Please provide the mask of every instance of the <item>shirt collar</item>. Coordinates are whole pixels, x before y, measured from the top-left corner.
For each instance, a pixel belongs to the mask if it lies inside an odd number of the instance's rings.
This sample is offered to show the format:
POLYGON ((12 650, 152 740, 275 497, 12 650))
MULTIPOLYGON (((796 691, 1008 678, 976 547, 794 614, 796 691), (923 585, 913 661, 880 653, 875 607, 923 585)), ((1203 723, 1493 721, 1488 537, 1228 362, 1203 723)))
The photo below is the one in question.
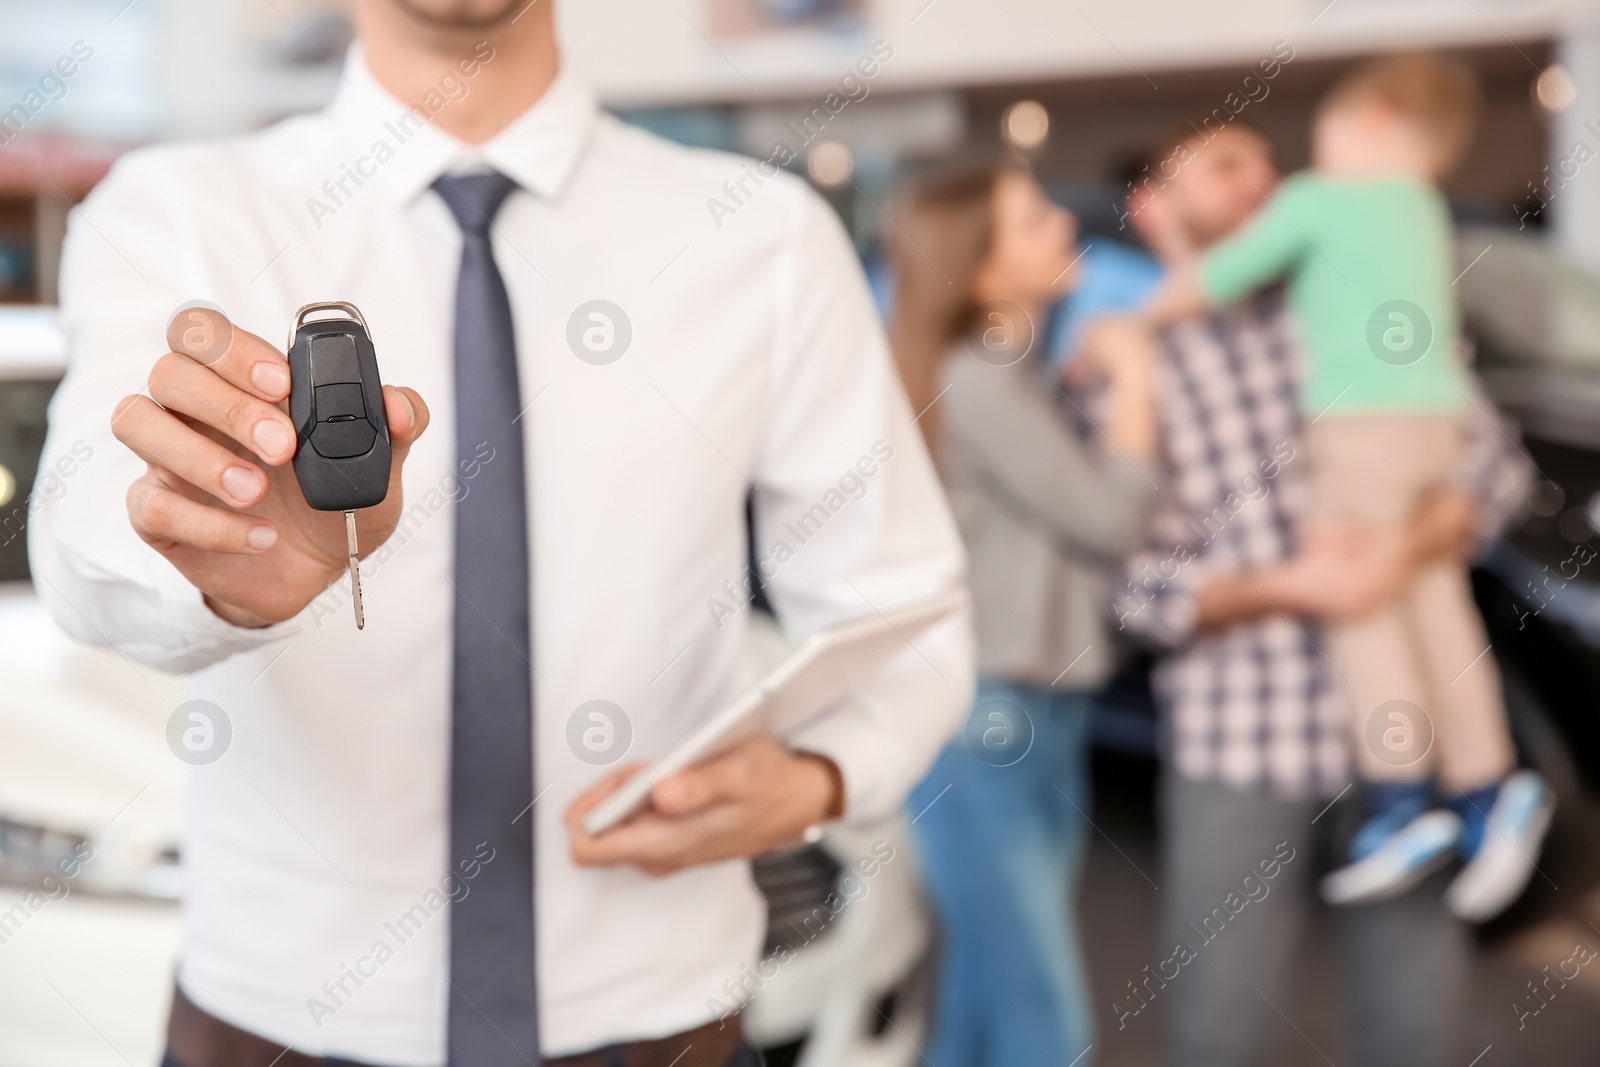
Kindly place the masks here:
MULTIPOLYGON (((542 96, 487 143, 470 146, 424 120, 380 84, 367 66, 363 47, 358 41, 349 51, 341 87, 327 111, 356 154, 349 162, 351 169, 375 179, 401 203, 412 200, 445 173, 484 166, 500 171, 526 190, 551 200, 559 197, 586 144, 598 110, 594 92, 563 66, 542 96)), ((428 97, 416 111, 425 113, 428 105, 452 106, 444 92, 428 97)), ((471 90, 471 80, 457 76, 471 90)))

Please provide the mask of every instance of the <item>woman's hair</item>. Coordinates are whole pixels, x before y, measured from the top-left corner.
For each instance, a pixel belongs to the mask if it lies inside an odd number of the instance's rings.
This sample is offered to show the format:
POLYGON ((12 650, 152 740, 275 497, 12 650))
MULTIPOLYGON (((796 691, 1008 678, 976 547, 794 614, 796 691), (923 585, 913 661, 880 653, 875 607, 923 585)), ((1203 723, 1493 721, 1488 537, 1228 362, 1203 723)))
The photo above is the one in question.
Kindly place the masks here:
POLYGON ((919 424, 930 448, 936 448, 938 419, 929 408, 938 394, 943 357, 951 344, 973 327, 979 310, 974 294, 976 276, 990 250, 993 241, 994 191, 1002 174, 1026 174, 1020 166, 990 161, 919 181, 900 201, 888 246, 894 281, 894 296, 889 333, 895 360, 914 413, 921 413, 919 424))

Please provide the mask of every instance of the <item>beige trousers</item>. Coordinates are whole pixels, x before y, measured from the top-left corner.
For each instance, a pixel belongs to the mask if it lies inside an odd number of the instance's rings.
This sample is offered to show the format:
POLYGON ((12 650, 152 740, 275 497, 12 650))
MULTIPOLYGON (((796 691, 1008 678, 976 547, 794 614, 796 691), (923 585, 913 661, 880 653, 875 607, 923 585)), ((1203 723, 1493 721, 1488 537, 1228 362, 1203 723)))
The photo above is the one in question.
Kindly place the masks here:
MULTIPOLYGON (((1368 618, 1328 627, 1328 653, 1347 685, 1357 771, 1366 781, 1417 781, 1435 775, 1445 788, 1474 789, 1502 778, 1515 766, 1497 670, 1463 564, 1442 561, 1421 572, 1408 589, 1368 618)), ((1326 416, 1308 428, 1316 519, 1404 524, 1426 489, 1445 483, 1455 468, 1460 452, 1460 421, 1452 415, 1378 413, 1326 416)))

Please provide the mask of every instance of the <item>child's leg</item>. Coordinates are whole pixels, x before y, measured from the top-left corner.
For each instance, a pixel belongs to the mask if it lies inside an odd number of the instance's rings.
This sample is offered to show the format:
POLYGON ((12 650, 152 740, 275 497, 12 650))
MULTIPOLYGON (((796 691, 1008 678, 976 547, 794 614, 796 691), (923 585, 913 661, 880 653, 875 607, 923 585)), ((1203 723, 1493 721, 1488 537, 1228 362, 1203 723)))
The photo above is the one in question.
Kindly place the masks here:
MULTIPOLYGON (((1423 706, 1433 720, 1436 774, 1446 793, 1469 792, 1495 783, 1515 768, 1515 757, 1497 671, 1483 622, 1470 589, 1466 567, 1457 561, 1439 561, 1419 574, 1403 597, 1407 628, 1420 653, 1428 696, 1423 706)), ((1413 422, 1411 451, 1422 466, 1433 468, 1435 484, 1445 484, 1458 463, 1461 430, 1458 422, 1417 418, 1413 422)))
POLYGON ((1456 916, 1470 922, 1483 922, 1504 911, 1522 892, 1533 873, 1554 806, 1554 796, 1536 771, 1518 771, 1496 666, 1463 566, 1440 564, 1420 574, 1409 593, 1407 603, 1424 650, 1433 698, 1437 759, 1442 796, 1461 820, 1460 853, 1467 862, 1448 888, 1444 901, 1456 916))
MULTIPOLYGON (((1388 783, 1422 781, 1430 776, 1432 764, 1430 677, 1404 597, 1400 597, 1363 619, 1326 626, 1327 652, 1347 690, 1349 719, 1356 769, 1363 781, 1388 783)), ((1430 420, 1406 415, 1343 415, 1326 417, 1307 429, 1313 467, 1314 521, 1375 523, 1398 526, 1407 521, 1422 490, 1438 478, 1438 449, 1419 447, 1419 422, 1426 426, 1430 420)))
POLYGON ((1357 773, 1364 782, 1421 782, 1431 776, 1436 755, 1433 748, 1434 721, 1423 659, 1402 600, 1396 600, 1361 620, 1331 625, 1326 630, 1329 656, 1347 683, 1349 719, 1357 773))
POLYGON ((1431 696, 1428 706, 1435 725, 1438 777, 1447 793, 1473 791, 1501 779, 1516 766, 1498 672, 1480 614, 1471 593, 1466 570, 1460 564, 1440 563, 1424 571, 1415 581, 1406 599, 1413 630, 1423 650, 1431 696))
MULTIPOLYGON (((1350 686, 1357 768, 1369 784, 1369 818, 1351 844, 1351 863, 1329 874, 1321 886, 1323 898, 1336 905, 1369 902, 1404 891, 1459 849, 1467 862, 1445 893, 1449 910, 1466 921, 1483 921, 1503 911, 1526 887, 1553 811, 1553 795, 1535 771, 1516 772, 1514 750, 1485 630, 1461 564, 1443 563, 1427 568, 1397 600, 1366 620, 1329 628, 1329 651, 1350 686), (1435 767, 1454 811, 1426 810, 1429 767, 1435 767), (1425 744, 1428 758, 1416 758, 1425 744)), ((1425 488, 1446 482, 1456 463, 1460 430, 1454 419, 1424 416, 1351 416, 1310 428, 1318 507, 1330 517, 1382 522, 1405 522, 1425 488)))

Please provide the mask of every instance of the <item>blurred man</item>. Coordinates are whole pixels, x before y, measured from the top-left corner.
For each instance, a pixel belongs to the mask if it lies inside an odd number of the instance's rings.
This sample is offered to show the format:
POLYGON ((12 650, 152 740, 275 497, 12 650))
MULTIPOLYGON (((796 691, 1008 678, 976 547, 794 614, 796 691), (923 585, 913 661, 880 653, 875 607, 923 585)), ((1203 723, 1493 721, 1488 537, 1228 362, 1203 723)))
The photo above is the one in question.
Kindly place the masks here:
POLYGON ((930 631, 787 745, 760 736, 659 785, 651 809, 595 838, 580 818, 628 773, 605 767, 665 750, 716 711, 738 657, 747 611, 745 502, 752 492, 762 578, 790 636, 931 596, 962 581, 961 547, 887 354, 854 254, 833 212, 801 183, 736 158, 676 148, 597 113, 593 94, 560 65, 551 4, 516 0, 358 0, 359 36, 330 109, 225 143, 164 147, 129 154, 75 217, 62 273, 73 366, 53 404, 47 458, 82 438, 97 455, 34 529, 33 566, 42 595, 68 630, 159 668, 193 673, 184 716, 200 715, 228 748, 196 755, 187 837, 185 939, 168 1039, 173 1067, 295 1067, 320 1062, 469 1067, 752 1064, 736 1026, 717 1022, 760 952, 767 910, 741 859, 795 840, 820 821, 893 813, 968 704, 972 656, 965 617, 930 631), (368 628, 351 625, 342 517, 308 509, 289 463, 296 447, 281 338, 303 304, 350 300, 369 322, 384 377, 413 387, 384 390, 396 465, 387 501, 359 514, 368 628), (736 218, 712 225, 703 204, 732 183, 742 191, 736 218), (198 297, 228 311, 185 310, 198 297))
MULTIPOLYGON (((1114 609, 1126 629, 1166 649, 1155 678, 1168 736, 1163 782, 1164 932, 1161 957, 1140 992, 1117 1001, 1112 1010, 1123 1026, 1153 998, 1165 999, 1173 1067, 1235 1067, 1252 1062, 1283 1005, 1314 896, 1317 855, 1332 854, 1326 837, 1345 823, 1343 810, 1321 817, 1353 781, 1343 683, 1323 655, 1319 621, 1359 617, 1380 605, 1429 561, 1462 556, 1496 534, 1523 499, 1529 472, 1488 417, 1473 420, 1456 488, 1421 504, 1401 536, 1386 538, 1364 530, 1307 544, 1299 534, 1307 504, 1303 427, 1298 408, 1300 360, 1280 289, 1168 329, 1160 395, 1168 494, 1155 519, 1149 548, 1131 560, 1114 609)), ((1453 1061, 1465 932, 1443 909, 1437 877, 1406 895, 1339 915, 1357 1045, 1363 1065, 1416 1066, 1453 1061)), ((1170 213, 1196 247, 1205 248, 1234 231, 1261 207, 1277 179, 1262 135, 1237 124, 1209 135, 1186 129, 1160 143, 1172 176, 1148 193, 1141 211, 1170 213)))

